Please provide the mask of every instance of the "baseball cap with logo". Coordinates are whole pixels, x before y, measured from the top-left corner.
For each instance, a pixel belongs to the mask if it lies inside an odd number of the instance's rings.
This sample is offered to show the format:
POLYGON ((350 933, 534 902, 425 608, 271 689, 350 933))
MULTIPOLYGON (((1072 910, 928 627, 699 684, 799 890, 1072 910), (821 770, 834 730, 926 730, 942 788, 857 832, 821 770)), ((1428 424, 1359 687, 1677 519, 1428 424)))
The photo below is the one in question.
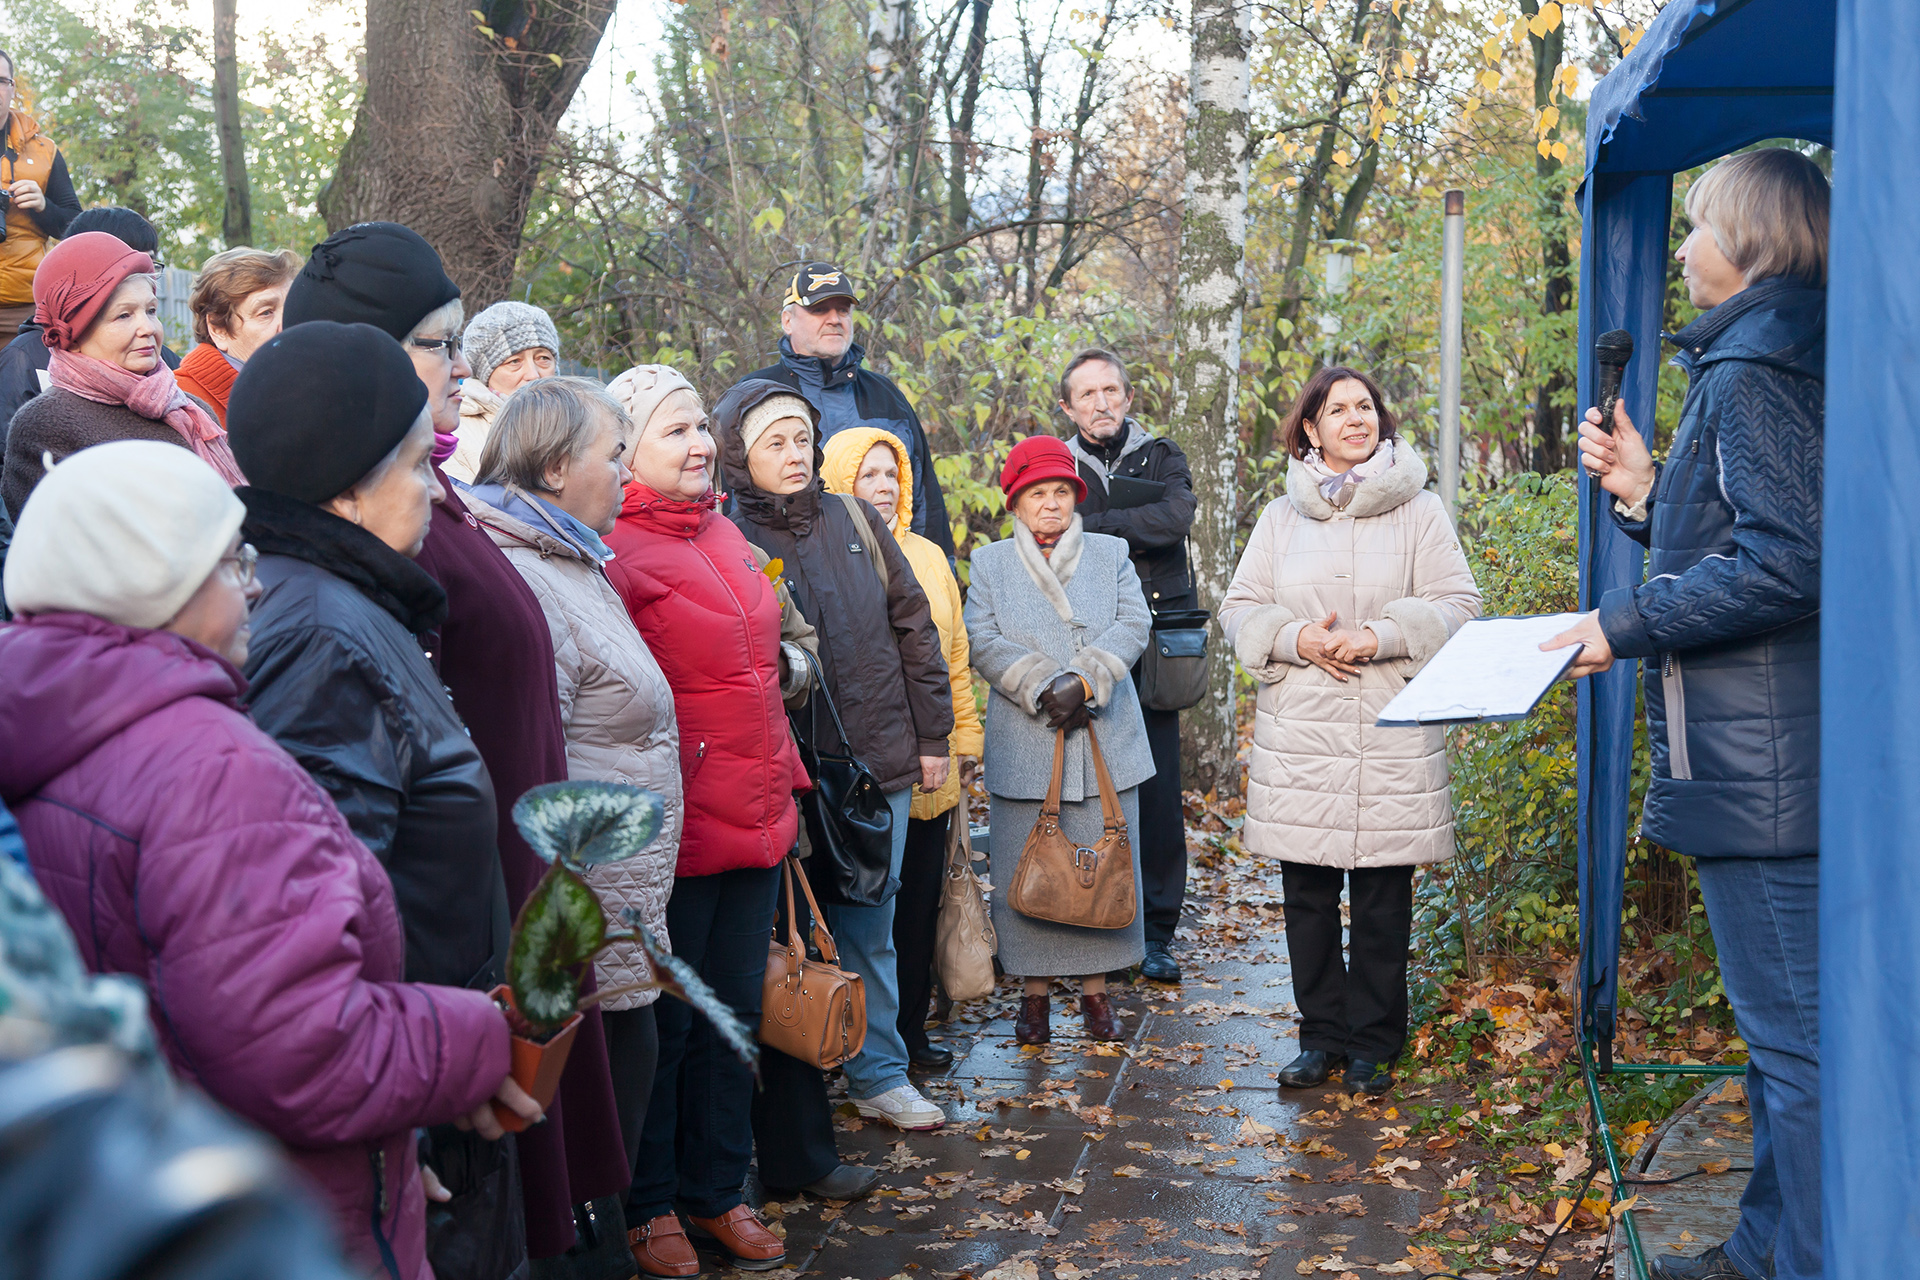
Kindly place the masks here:
POLYGON ((859 298, 852 288, 850 278, 844 270, 835 264, 822 261, 804 263, 792 278, 782 306, 812 307, 830 298, 845 298, 857 306, 859 298))

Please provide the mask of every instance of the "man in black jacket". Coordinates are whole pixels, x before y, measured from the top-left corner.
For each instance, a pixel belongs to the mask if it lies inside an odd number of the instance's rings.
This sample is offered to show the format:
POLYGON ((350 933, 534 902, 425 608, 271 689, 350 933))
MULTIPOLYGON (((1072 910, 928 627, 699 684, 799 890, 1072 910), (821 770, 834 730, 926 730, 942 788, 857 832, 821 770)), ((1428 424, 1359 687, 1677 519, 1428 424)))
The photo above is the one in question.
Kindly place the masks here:
MULTIPOLYGON (((1153 436, 1130 415, 1134 392, 1121 359, 1109 351, 1091 348, 1073 357, 1059 381, 1060 407, 1078 430, 1068 442, 1089 495, 1080 509, 1084 530, 1125 539, 1153 615, 1199 607, 1188 559, 1186 541, 1197 508, 1189 466, 1182 450, 1168 438, 1153 436), (1118 478, 1159 486, 1157 492, 1112 495, 1111 481, 1118 478)), ((1181 974, 1170 948, 1182 907, 1187 868, 1181 777, 1179 713, 1142 707, 1156 774, 1139 788, 1140 830, 1136 836, 1142 869, 1146 946, 1142 974, 1157 981, 1179 982, 1181 974)), ((1137 686, 1142 672, 1137 663, 1132 674, 1137 686)))
POLYGON ((950 524, 926 433, 910 402, 890 378, 863 367, 864 347, 852 341, 852 308, 859 302, 847 273, 834 263, 809 261, 794 274, 783 302, 780 363, 748 374, 740 380, 769 379, 798 391, 820 412, 819 441, 823 443, 841 430, 861 426, 884 428, 907 443, 914 479, 912 531, 930 539, 952 560, 956 554, 950 524))

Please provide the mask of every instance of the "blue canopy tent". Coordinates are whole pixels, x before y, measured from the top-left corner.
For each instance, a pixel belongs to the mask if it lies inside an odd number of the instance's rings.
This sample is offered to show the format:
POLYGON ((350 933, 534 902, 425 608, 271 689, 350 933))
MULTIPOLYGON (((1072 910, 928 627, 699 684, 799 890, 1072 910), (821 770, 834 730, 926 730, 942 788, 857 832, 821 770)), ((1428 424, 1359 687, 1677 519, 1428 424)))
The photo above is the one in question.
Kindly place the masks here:
MULTIPOLYGON (((1674 174, 1765 138, 1797 138, 1835 146, 1828 378, 1829 440, 1846 440, 1847 453, 1828 452, 1823 589, 1827 610, 1866 644, 1824 647, 1822 798, 1822 1025, 1826 1264, 1828 1277, 1906 1277, 1920 1271, 1920 1092, 1911 1087, 1920 1043, 1920 663, 1920 537, 1920 380, 1920 252, 1920 5, 1911 0, 1671 0, 1629 55, 1596 88, 1590 105, 1579 305, 1581 406, 1593 403, 1592 339, 1617 327, 1635 335, 1622 397, 1636 422, 1652 421, 1659 361, 1674 174)), ((1621 664, 1579 690, 1582 1039, 1590 1076, 1611 1066, 1635 703, 1636 664, 1621 664)), ((1613 528, 1589 484, 1580 502, 1582 607, 1592 608, 1607 590, 1641 581, 1642 552, 1613 528)))

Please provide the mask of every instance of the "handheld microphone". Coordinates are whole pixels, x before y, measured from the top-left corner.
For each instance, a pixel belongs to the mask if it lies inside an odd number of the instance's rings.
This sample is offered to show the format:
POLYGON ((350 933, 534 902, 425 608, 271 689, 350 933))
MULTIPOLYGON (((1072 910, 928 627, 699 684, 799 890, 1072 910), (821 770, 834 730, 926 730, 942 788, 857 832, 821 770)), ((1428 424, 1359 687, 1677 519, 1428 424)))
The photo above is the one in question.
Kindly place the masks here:
POLYGON ((1611 436, 1614 428, 1614 413, 1619 400, 1624 371, 1633 353, 1634 341, 1632 334, 1623 328, 1603 333, 1595 340, 1593 352, 1597 370, 1596 378, 1597 404, 1601 417, 1601 428, 1611 436))

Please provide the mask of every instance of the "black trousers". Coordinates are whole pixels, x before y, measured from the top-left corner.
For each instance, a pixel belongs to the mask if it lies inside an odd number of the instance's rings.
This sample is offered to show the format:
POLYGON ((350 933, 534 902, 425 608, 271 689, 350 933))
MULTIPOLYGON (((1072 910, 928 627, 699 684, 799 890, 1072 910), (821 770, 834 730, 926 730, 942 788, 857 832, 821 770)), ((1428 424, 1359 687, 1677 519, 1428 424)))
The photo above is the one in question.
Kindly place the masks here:
MULTIPOLYGON (((751 1116, 755 1154, 762 1186, 784 1191, 795 1190, 828 1175, 840 1164, 825 1076, 819 1069, 763 1044, 760 1057, 761 1088, 753 1094, 751 1116)), ((804 895, 795 892, 795 912, 801 937, 809 940, 813 920, 804 895)), ((777 902, 775 928, 783 938, 787 931, 784 893, 777 902)))
MULTIPOLYGON (((637 1225, 680 1208, 695 1217, 718 1217, 740 1204, 752 1153, 749 1111, 753 1094, 753 1072, 724 1045, 706 1020, 680 1000, 666 998, 653 1005, 659 1055, 627 1205, 629 1221, 637 1225)), ((675 954, 692 966, 743 1023, 758 1027, 779 868, 736 869, 707 876, 677 878, 666 911, 675 954)))
MULTIPOLYGON (((1188 868, 1181 777, 1179 712, 1149 710, 1141 708, 1156 774, 1138 788, 1140 831, 1134 835, 1140 858, 1144 932, 1146 943, 1171 944, 1181 915, 1188 868)), ((1138 664, 1132 672, 1137 690, 1141 676, 1138 664)))
POLYGON ((931 819, 909 819, 892 934, 897 954, 897 976, 899 996, 897 1026, 910 1054, 930 1047, 925 1027, 933 980, 932 968, 936 927, 944 876, 944 861, 951 820, 960 811, 957 807, 931 819))
MULTIPOLYGON (((643 1007, 613 1011, 603 1010, 602 1015, 615 1100, 630 1169, 638 1159, 642 1132, 652 1092, 659 1045, 653 1004, 643 1007)), ((661 1000, 673 998, 662 994, 661 1000)))
POLYGON ((1283 861, 1284 915, 1295 999, 1303 1019, 1299 1039, 1301 1050, 1319 1050, 1377 1063, 1392 1063, 1404 1047, 1408 1018, 1407 971, 1412 911, 1412 866, 1344 870, 1283 861), (1340 900, 1343 878, 1350 886, 1350 926, 1347 959, 1343 961, 1340 900))

